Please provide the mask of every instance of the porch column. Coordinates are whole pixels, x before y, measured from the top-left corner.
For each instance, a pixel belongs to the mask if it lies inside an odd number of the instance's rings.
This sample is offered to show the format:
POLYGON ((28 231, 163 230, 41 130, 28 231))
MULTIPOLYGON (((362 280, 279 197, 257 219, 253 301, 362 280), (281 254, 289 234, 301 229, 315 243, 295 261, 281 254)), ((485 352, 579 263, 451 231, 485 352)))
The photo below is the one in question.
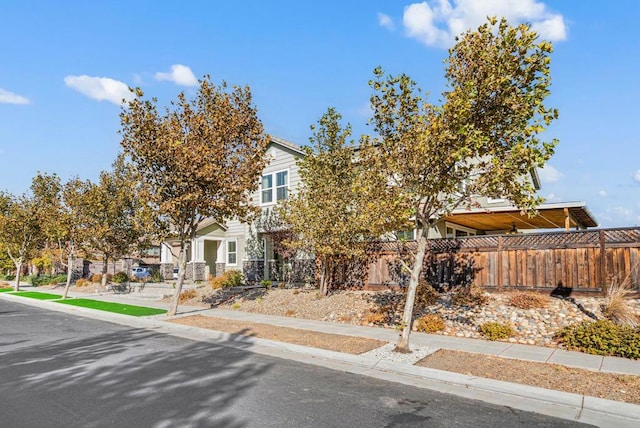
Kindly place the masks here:
POLYGON ((204 239, 200 238, 196 238, 193 243, 194 249, 192 257, 192 261, 199 261, 203 262, 205 261, 204 256, 204 239))
POLYGON ((160 263, 173 263, 173 256, 172 256, 170 248, 168 244, 163 242, 160 247, 161 251, 160 252, 160 263))

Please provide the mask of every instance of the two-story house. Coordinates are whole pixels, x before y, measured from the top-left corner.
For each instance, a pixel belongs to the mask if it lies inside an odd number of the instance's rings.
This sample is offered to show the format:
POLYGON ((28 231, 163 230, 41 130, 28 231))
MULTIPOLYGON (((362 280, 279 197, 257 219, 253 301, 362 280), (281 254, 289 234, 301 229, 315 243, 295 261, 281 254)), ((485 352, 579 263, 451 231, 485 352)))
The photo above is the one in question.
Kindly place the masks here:
MULTIPOLYGON (((188 264, 186 274, 187 279, 196 280, 205 280, 211 276, 217 276, 226 270, 244 270, 248 261, 255 261, 259 258, 264 262, 259 266, 269 266, 269 262, 274 262, 278 260, 273 250, 273 243, 267 234, 263 234, 252 224, 243 223, 235 218, 223 224, 205 220, 198 227, 195 238, 191 243, 187 255, 188 264)), ((272 137, 266 151, 269 163, 262 173, 259 187, 252 199, 265 213, 275 207, 279 201, 287 199, 291 190, 297 188, 300 182, 296 160, 305 154, 298 145, 276 137, 272 137)), ((166 278, 176 262, 172 254, 169 242, 161 245, 161 270, 166 278)), ((256 274, 256 278, 269 278, 269 270, 256 274)))
MULTIPOLYGON (((224 224, 208 221, 201 222, 187 253, 188 262, 186 276, 190 280, 205 280, 212 276, 217 276, 226 270, 235 269, 244 271, 246 276, 254 280, 279 278, 274 277, 282 261, 274 251, 272 235, 253 224, 247 224, 233 218, 224 224)), ((429 233, 430 238, 452 238, 479 235, 510 233, 538 229, 584 229, 598 225, 584 202, 544 204, 538 207, 538 215, 530 218, 504 199, 494 199, 480 196, 475 199, 474 208, 457 210, 437 224, 429 233)), ((262 173, 259 187, 252 199, 264 214, 274 208, 278 202, 286 199, 301 183, 296 160, 304 155, 304 150, 295 144, 273 136, 266 152, 269 162, 262 173)), ((165 278, 170 278, 175 262, 169 242, 161 245, 161 269, 165 278)), ((536 170, 532 171, 530 178, 537 190, 541 187, 536 170)), ((412 239, 412 231, 406 231, 403 238, 412 239)))

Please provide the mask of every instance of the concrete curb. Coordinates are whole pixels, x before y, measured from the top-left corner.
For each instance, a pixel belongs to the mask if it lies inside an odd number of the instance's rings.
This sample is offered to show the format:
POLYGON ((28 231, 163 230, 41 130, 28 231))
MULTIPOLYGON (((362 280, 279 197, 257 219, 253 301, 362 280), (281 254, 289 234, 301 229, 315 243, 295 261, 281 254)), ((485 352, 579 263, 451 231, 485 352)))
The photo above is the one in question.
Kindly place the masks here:
POLYGON ((517 409, 600 426, 615 426, 619 428, 640 426, 640 405, 627 403, 513 383, 477 377, 372 358, 251 337, 172 323, 162 316, 141 318, 27 298, 0 293, 0 298, 50 310, 83 316, 135 328, 143 328, 159 333, 172 335, 191 340, 213 343, 232 348, 245 349, 247 344, 251 345, 251 352, 297 361, 398 383, 424 388, 517 409))

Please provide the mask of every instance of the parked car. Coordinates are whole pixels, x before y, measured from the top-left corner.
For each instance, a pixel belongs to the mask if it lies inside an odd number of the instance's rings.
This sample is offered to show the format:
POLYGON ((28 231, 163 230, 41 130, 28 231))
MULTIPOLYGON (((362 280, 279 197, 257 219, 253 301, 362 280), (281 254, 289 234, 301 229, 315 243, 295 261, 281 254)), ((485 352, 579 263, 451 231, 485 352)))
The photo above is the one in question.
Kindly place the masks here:
POLYGON ((147 267, 133 267, 132 270, 132 277, 138 279, 143 279, 148 278, 151 274, 151 269, 147 267))

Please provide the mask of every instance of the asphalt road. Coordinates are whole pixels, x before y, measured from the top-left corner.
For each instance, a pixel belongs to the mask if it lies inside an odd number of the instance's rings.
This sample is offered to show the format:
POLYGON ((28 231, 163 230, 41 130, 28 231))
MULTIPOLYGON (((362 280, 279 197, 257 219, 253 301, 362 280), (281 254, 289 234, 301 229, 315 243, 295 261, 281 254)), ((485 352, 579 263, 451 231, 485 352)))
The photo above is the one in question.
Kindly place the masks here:
POLYGON ((22 305, 0 299, 0 427, 394 427, 573 427, 581 424, 398 384, 252 353, 249 344, 236 343, 234 348, 189 340, 22 305))

